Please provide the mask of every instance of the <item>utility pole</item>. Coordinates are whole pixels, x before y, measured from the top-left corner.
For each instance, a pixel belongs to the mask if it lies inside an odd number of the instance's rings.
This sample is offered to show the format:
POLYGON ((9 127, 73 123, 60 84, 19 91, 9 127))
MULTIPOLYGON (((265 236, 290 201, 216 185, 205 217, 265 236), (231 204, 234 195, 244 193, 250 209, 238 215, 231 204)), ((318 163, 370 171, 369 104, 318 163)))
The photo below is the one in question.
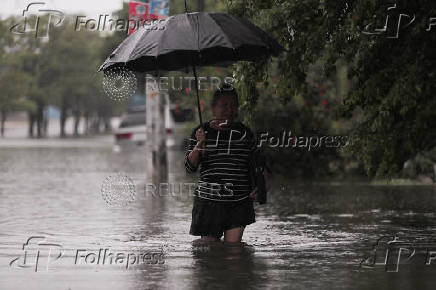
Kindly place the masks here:
POLYGON ((197 11, 200 12, 204 11, 204 7, 205 5, 204 0, 197 0, 197 11))
POLYGON ((146 125, 147 131, 146 138, 146 156, 147 164, 146 168, 147 184, 152 184, 158 188, 159 188, 159 184, 168 182, 168 159, 166 141, 165 118, 165 96, 161 92, 158 85, 159 79, 151 76, 152 75, 147 75, 146 82, 146 125))

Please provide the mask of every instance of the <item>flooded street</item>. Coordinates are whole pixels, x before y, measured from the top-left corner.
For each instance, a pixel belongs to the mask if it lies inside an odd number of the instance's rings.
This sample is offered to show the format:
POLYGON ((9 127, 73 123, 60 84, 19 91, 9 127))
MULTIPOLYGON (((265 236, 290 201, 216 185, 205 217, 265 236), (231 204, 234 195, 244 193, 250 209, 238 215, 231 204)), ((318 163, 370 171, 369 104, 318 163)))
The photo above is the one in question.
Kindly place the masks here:
MULTIPOLYGON (((436 253, 432 263, 426 266, 427 257, 418 250, 410 262, 400 263, 398 271, 369 263, 366 267, 359 267, 360 262, 370 255, 373 244, 381 237, 395 235, 410 247, 414 242, 435 240, 436 220, 436 190, 434 186, 309 185, 274 184, 267 205, 255 204, 256 222, 245 229, 242 246, 214 244, 197 245, 191 242, 197 238, 188 234, 191 220, 192 198, 186 190, 178 195, 150 194, 145 183, 146 158, 143 149, 125 152, 114 152, 112 135, 84 139, 0 139, 0 289, 66 289, 264 289, 436 289, 436 253), (102 198, 102 183, 118 172, 127 175, 135 185, 135 199, 125 207, 113 207, 102 198), (39 248, 38 269, 34 262, 39 248), (24 262, 24 247, 28 253, 24 262), (102 262, 106 250, 106 263, 102 262), (38 241, 45 241, 36 247, 38 241)), ((170 183, 195 182, 195 176, 186 176, 183 165, 183 152, 169 151, 170 183)), ((419 249, 436 251, 436 243, 419 249)))

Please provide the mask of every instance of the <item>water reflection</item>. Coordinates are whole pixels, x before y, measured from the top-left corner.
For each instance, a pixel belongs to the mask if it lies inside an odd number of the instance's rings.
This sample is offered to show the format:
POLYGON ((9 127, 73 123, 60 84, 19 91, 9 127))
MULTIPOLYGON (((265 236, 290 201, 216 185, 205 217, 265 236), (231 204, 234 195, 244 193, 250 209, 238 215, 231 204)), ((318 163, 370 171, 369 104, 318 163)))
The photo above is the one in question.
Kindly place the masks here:
MULTIPOLYGON (((143 151, 114 152, 112 148, 113 138, 100 138, 81 140, 43 141, 43 147, 38 140, 0 141, 0 272, 4 274, 0 280, 0 289, 197 289, 238 288, 251 289, 264 288, 321 289, 389 289, 406 285, 416 289, 435 289, 436 281, 433 277, 436 269, 436 264, 425 267, 416 264, 406 265, 394 275, 376 267, 359 269, 360 262, 369 253, 376 240, 382 236, 395 234, 404 239, 423 240, 434 235, 436 228, 436 197, 435 186, 406 186, 330 185, 274 184, 267 206, 255 205, 257 222, 245 228, 242 245, 213 243, 206 246, 193 243, 196 237, 188 235, 192 209, 192 198, 187 195, 179 197, 146 195, 144 191, 146 156, 143 151), (105 267, 89 265, 74 266, 74 251, 78 249, 96 250, 107 247, 114 252, 148 252, 165 251, 165 263, 161 265, 140 264, 128 269, 119 266, 105 267), (22 245, 30 235, 40 235, 62 246, 66 253, 49 271, 33 273, 26 269, 9 267, 9 262, 22 254, 22 245), (101 182, 116 172, 124 172, 134 181, 137 190, 136 199, 123 208, 110 208, 101 197, 101 182)), ((195 182, 196 176, 186 176, 183 167, 183 152, 171 151, 169 157, 171 163, 170 182, 195 182)))
POLYGON ((256 273, 256 268, 262 267, 260 263, 255 263, 254 258, 255 248, 245 243, 201 242, 194 242, 192 253, 194 270, 192 274, 193 281, 191 287, 198 289, 220 289, 224 288, 237 289, 251 289, 257 287, 261 284, 262 276, 256 273))

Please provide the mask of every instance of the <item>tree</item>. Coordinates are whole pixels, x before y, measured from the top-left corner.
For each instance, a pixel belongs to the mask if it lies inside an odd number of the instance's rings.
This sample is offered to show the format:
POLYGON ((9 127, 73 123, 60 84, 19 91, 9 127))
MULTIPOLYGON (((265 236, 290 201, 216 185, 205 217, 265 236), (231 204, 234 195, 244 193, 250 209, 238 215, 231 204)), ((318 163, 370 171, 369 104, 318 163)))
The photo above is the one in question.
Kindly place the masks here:
POLYGON ((0 134, 2 138, 4 135, 4 130, 5 122, 9 113, 13 111, 22 110, 35 110, 34 103, 24 98, 28 90, 26 83, 29 83, 29 76, 22 72, 11 69, 3 73, 0 77, 0 86, 2 89, 0 96, 0 134))
MULTIPOLYGON (((333 100, 344 104, 343 109, 336 109, 341 115, 332 115, 336 122, 345 117, 351 122, 349 134, 353 141, 347 150, 348 154, 362 163, 370 176, 392 176, 401 170, 404 162, 419 153, 435 147, 436 133, 434 126, 436 117, 436 99, 431 95, 434 90, 435 52, 432 48, 436 35, 427 31, 429 24, 429 17, 436 15, 436 5, 431 0, 405 1, 397 1, 397 8, 389 10, 391 20, 400 19, 400 14, 411 15, 400 23, 401 32, 397 38, 387 38, 395 34, 398 24, 390 22, 386 32, 378 35, 368 35, 362 32, 374 21, 372 28, 380 27, 386 18, 387 8, 392 6, 393 1, 331 1, 325 0, 229 1, 230 12, 250 19, 264 29, 285 46, 287 52, 278 61, 276 73, 280 75, 276 91, 283 104, 290 102, 296 104, 296 97, 310 98, 313 85, 308 77, 315 63, 321 63, 323 69, 318 72, 324 81, 332 80, 337 81, 336 72, 338 65, 348 67, 348 77, 351 81, 351 90, 346 89, 346 97, 333 100), (414 24, 404 28, 413 15, 417 16, 414 24)), ((241 85, 247 88, 260 81, 268 80, 268 64, 254 70, 255 65, 240 65, 236 67, 241 85)), ((314 116, 309 114, 304 120, 309 123, 314 116)), ((249 101, 249 95, 245 93, 244 100, 249 101)))
POLYGON ((11 17, 0 22, 0 88, 2 88, 0 95, 1 129, 2 137, 4 133, 4 125, 8 114, 16 110, 26 110, 32 113, 36 112, 36 106, 34 101, 28 98, 32 91, 32 73, 34 73, 35 61, 28 61, 37 53, 38 48, 41 44, 38 40, 26 38, 20 38, 11 34, 8 30, 9 24, 16 21, 15 17, 11 17))
POLYGON ((436 100, 433 95, 435 88, 436 53, 434 49, 436 35, 428 31, 430 17, 436 15, 436 6, 434 1, 421 0, 417 1, 396 1, 397 8, 387 11, 387 7, 393 7, 392 2, 368 1, 350 1, 343 18, 342 31, 337 31, 333 34, 330 54, 332 62, 342 54, 352 64, 350 78, 354 79, 354 88, 345 101, 345 112, 350 113, 360 111, 360 118, 353 128, 352 134, 355 140, 351 150, 364 164, 368 174, 379 176, 387 175, 392 176, 401 170, 405 161, 420 153, 428 151, 436 146, 436 100), (370 22, 374 14, 381 23, 388 13, 391 20, 401 21, 399 14, 416 15, 415 23, 406 28, 403 22, 390 22, 387 30, 384 34, 365 35, 361 32, 370 22), (399 23, 400 30, 396 31, 399 23))
MULTIPOLYGON (((279 136, 284 131, 301 138, 314 136, 320 138, 324 136, 342 133, 334 125, 341 121, 333 113, 338 105, 336 74, 328 74, 324 71, 325 55, 325 29, 322 25, 323 19, 322 14, 319 10, 320 1, 228 1, 230 12, 248 18, 267 32, 284 46, 287 52, 281 55, 278 59, 252 63, 238 63, 234 67, 238 91, 240 92, 242 108, 246 122, 250 124, 259 132, 269 132, 269 136, 279 136)), ((285 174, 289 177, 308 178, 328 176, 333 173, 332 166, 340 160, 340 151, 322 146, 310 150, 303 141, 298 147, 269 147, 265 149, 271 163, 273 172, 285 174)))
POLYGON ((97 111, 100 104, 88 100, 98 98, 99 93, 100 79, 96 73, 101 60, 100 55, 100 51, 103 39, 99 37, 98 33, 85 30, 81 31, 68 30, 59 28, 55 28, 50 31, 50 40, 46 48, 42 51, 40 59, 41 64, 40 87, 44 88, 46 96, 50 99, 51 103, 58 105, 61 113, 60 120, 60 137, 66 137, 65 126, 68 115, 71 113, 74 119, 74 135, 78 135, 78 129, 81 117, 85 114, 91 114, 91 111, 97 111), (91 109, 89 105, 95 105, 91 109))

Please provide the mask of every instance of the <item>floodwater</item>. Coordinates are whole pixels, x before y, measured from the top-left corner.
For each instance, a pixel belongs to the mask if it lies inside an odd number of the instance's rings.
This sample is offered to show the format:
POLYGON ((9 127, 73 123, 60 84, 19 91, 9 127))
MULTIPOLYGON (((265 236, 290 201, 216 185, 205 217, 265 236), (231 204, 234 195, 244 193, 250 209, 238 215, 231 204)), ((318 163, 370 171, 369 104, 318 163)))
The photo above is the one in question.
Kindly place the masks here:
MULTIPOLYGON (((373 186, 361 184, 349 185, 318 185, 274 184, 267 205, 255 205, 257 222, 246 228, 242 245, 227 245, 219 243, 195 244, 195 237, 189 235, 192 201, 186 188, 174 194, 146 191, 145 176, 145 153, 142 149, 125 152, 114 152, 111 135, 85 139, 48 139, 44 140, 10 139, 0 140, 0 289, 56 289, 225 289, 436 289, 436 255, 427 249, 436 251, 435 235, 436 223, 436 189, 431 186, 373 186), (411 253, 404 252, 396 269, 395 263, 387 266, 374 264, 369 260, 359 267, 362 260, 371 256, 371 249, 377 238, 396 234, 398 241, 408 241, 404 248, 420 248, 408 262, 403 256, 411 253), (103 184, 118 174, 127 176, 134 185, 134 200, 124 206, 115 206, 103 184), (428 258, 433 262, 426 266, 428 258)), ((183 152, 170 151, 170 182, 182 184, 195 181, 195 177, 185 175, 183 168, 183 152)))

